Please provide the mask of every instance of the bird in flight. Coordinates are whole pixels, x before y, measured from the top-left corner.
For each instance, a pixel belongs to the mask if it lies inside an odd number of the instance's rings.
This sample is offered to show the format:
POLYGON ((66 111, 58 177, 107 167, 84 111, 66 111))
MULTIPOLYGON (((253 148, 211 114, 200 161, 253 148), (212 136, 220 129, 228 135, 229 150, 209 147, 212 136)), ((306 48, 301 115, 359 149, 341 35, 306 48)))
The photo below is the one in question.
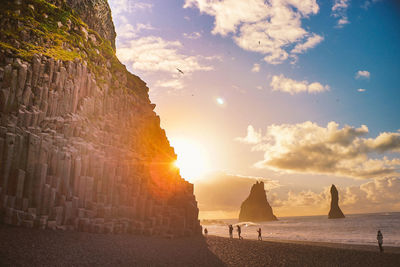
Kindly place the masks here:
POLYGON ((175 68, 182 74, 184 74, 184 72, 178 68, 175 68))

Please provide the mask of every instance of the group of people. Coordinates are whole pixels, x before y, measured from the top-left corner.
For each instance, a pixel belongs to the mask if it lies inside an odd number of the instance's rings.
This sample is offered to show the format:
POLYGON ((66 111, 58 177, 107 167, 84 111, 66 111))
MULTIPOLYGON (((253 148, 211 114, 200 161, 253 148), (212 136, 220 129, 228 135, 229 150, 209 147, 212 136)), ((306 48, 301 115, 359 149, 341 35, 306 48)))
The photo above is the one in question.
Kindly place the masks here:
MULTIPOLYGON (((381 252, 383 252, 383 248, 382 243, 383 245, 383 236, 380 230, 378 230, 377 235, 377 239, 380 251, 381 252)), ((233 238, 233 232, 234 228, 232 224, 231 224, 228 226, 229 230, 229 234, 230 238, 233 238)), ((241 236, 241 226, 239 225, 237 225, 237 231, 239 240, 240 240, 244 238, 241 236)), ((261 228, 258 228, 257 232, 258 234, 258 240, 262 241, 262 232, 261 228)), ((204 230, 205 237, 206 236, 208 235, 208 231, 206 227, 204 230)))
MULTIPOLYGON (((237 225, 237 231, 239 240, 243 239, 243 237, 241 235, 241 226, 239 225, 237 225)), ((234 231, 233 225, 230 224, 228 227, 229 227, 229 234, 230 238, 233 238, 233 229, 234 231)), ((258 240, 262 241, 262 233, 261 228, 258 228, 257 233, 258 231, 258 240)), ((208 235, 208 231, 206 227, 204 230, 205 237, 206 236, 208 235)))

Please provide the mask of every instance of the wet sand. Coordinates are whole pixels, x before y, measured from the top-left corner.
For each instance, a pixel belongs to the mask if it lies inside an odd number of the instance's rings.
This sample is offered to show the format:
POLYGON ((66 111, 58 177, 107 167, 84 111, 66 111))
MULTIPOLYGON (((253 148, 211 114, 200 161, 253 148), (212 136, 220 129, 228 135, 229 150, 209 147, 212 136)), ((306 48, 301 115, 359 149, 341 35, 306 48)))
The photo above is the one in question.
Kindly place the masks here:
POLYGON ((143 237, 128 235, 111 235, 71 232, 29 229, 0 225, 0 266, 7 266, 375 266, 400 266, 400 248, 387 248, 385 253, 379 253, 375 247, 365 246, 339 245, 341 244, 269 241, 241 240, 210 236, 206 238, 186 238, 170 240, 154 237, 143 237))

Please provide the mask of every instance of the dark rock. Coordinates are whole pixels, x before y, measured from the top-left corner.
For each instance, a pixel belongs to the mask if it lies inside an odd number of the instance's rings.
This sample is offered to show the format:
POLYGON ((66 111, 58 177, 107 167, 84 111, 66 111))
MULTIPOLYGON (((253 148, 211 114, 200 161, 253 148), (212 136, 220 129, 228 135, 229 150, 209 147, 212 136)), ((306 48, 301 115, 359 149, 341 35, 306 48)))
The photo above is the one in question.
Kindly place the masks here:
MULTIPOLYGON (((135 232, 139 234, 160 235, 165 232, 175 237, 186 235, 201 235, 202 230, 198 220, 198 208, 193 192, 193 186, 182 178, 178 171, 159 163, 172 162, 177 158, 167 138, 164 130, 160 128, 160 119, 154 111, 155 105, 150 103, 147 86, 140 78, 128 72, 113 54, 103 49, 93 48, 84 42, 87 47, 108 58, 104 62, 95 58, 64 60, 41 54, 23 58, 0 51, 0 222, 31 227, 117 233, 135 232), (112 86, 113 80, 118 80, 118 89, 112 86), (139 225, 131 230, 128 226, 134 224, 139 225)), ((35 10, 40 10, 48 1, 61 10, 47 13, 49 18, 53 22, 59 21, 58 11, 64 11, 68 16, 72 7, 98 35, 81 24, 83 32, 90 33, 91 43, 100 41, 99 35, 114 44, 115 33, 107 0, 47 0, 31 2, 35 10)), ((26 42, 36 46, 46 47, 50 43, 30 30, 31 36, 26 42)), ((9 25, 24 28, 24 24, 12 16, 0 16, 0 25, 9 25)), ((52 29, 67 36, 71 20, 62 20, 61 29, 52 29)), ((79 44, 65 42, 60 48, 69 51, 76 49, 79 44)), ((27 6, 21 6, 27 19, 32 15, 27 6)), ((0 34, 0 41, 12 44, 12 40, 0 34)), ((9 14, 15 8, 6 4, 4 14, 9 14)))
POLYGON ((338 204, 339 199, 338 195, 338 191, 335 186, 335 185, 332 184, 330 191, 331 193, 331 207, 328 216, 329 219, 344 218, 346 218, 345 217, 338 204))
POLYGON ((72 7, 76 12, 78 12, 84 22, 86 22, 90 28, 94 30, 100 34, 100 36, 110 41, 113 48, 115 49, 115 42, 116 34, 111 14, 111 10, 108 4, 107 0, 67 0, 68 5, 72 7))
POLYGON ((239 221, 250 221, 255 222, 266 221, 270 221, 277 220, 276 216, 273 213, 272 209, 267 200, 266 193, 264 187, 264 182, 257 182, 252 186, 250 194, 246 200, 242 203, 240 212, 239 217, 239 221))

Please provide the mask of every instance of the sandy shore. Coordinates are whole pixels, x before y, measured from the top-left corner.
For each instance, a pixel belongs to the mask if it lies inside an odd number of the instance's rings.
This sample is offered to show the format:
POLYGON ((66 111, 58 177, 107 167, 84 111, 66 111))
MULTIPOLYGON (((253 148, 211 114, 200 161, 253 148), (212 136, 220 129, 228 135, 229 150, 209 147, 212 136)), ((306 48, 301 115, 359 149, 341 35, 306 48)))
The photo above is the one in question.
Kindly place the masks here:
POLYGON ((0 225, 0 266, 7 266, 375 266, 400 266, 400 248, 389 248, 383 253, 379 253, 375 247, 311 243, 241 240, 210 236, 205 239, 197 238, 169 240, 153 237, 142 237, 127 235, 107 235, 84 233, 41 230, 19 228, 0 225))

